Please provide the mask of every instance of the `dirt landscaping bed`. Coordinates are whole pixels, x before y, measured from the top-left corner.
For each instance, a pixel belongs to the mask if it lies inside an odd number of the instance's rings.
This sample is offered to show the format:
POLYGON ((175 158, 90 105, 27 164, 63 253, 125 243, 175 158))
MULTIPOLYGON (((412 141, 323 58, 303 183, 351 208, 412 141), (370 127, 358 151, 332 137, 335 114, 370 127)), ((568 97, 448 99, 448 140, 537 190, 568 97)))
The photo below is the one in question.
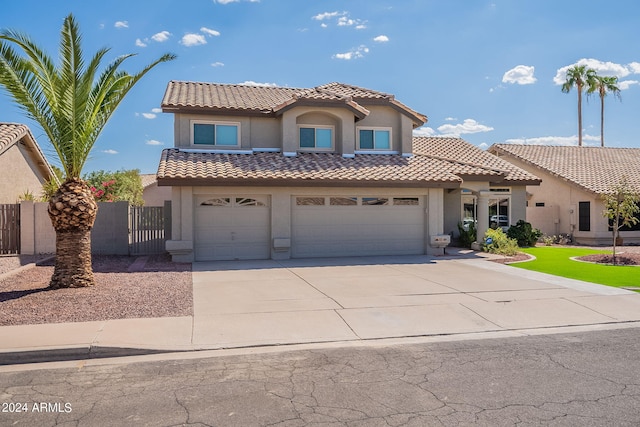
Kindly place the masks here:
MULTIPOLYGON (((636 266, 640 265, 640 253, 620 253, 616 255, 616 265, 636 266)), ((584 256, 577 258, 578 260, 602 264, 613 264, 613 254, 595 254, 591 255, 584 256)))
POLYGON ((124 256, 93 256, 93 267, 97 286, 83 288, 48 290, 48 284, 53 271, 53 260, 19 272, 0 281, 0 326, 14 325, 90 321, 129 318, 189 316, 193 311, 191 263, 172 263, 168 255, 160 255, 140 258, 124 256))

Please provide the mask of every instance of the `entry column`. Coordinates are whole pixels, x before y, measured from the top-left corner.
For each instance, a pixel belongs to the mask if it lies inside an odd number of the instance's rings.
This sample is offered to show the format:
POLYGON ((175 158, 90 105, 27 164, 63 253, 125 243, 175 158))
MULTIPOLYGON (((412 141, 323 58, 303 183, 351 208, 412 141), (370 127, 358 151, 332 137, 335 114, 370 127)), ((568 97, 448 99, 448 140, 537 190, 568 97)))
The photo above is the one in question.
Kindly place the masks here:
POLYGON ((489 198, 491 193, 488 191, 479 191, 477 198, 477 236, 476 243, 482 245, 484 236, 489 227, 489 198))

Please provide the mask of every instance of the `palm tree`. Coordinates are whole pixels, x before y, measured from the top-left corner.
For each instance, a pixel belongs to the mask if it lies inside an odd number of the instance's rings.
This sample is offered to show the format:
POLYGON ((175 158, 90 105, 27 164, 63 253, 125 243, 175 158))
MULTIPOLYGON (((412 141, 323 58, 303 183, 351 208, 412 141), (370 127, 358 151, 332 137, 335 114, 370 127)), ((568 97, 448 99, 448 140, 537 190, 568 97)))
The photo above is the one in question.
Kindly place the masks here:
POLYGON ((596 74, 595 70, 588 68, 584 65, 577 65, 568 69, 566 75, 566 80, 562 87, 562 92, 569 93, 572 87, 576 87, 578 94, 578 145, 582 147, 582 93, 585 86, 589 86, 589 82, 593 79, 596 74))
POLYGON ((120 56, 110 63, 98 74, 101 63, 109 49, 100 49, 86 64, 81 47, 81 37, 78 26, 73 16, 69 15, 64 19, 59 46, 59 61, 58 65, 35 43, 27 35, 11 30, 1 30, 0 35, 0 83, 29 118, 37 122, 46 134, 59 158, 64 172, 64 181, 49 201, 48 212, 56 233, 56 259, 54 272, 49 285, 51 289, 91 286, 94 282, 91 260, 90 232, 97 214, 97 205, 87 184, 80 178, 82 170, 98 137, 111 116, 130 89, 149 71, 158 64, 176 58, 171 54, 166 54, 137 73, 132 75, 118 69, 130 55, 120 56), (15 49, 25 54, 20 56, 15 49))
POLYGON ((604 147, 604 100, 607 92, 611 92, 617 98, 621 100, 620 89, 617 85, 618 81, 618 77, 612 76, 596 76, 589 82, 589 86, 587 90, 587 95, 597 92, 600 98, 601 104, 601 146, 604 147))

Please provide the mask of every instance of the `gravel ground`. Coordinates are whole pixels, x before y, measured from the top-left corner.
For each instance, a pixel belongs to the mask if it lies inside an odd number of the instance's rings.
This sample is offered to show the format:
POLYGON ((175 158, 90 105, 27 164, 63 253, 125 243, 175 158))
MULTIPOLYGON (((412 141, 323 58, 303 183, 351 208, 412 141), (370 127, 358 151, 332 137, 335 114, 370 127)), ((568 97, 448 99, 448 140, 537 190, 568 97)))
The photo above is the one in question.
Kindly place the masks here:
MULTIPOLYGON (((134 264, 137 258, 124 256, 93 256, 93 267, 97 286, 84 288, 49 290, 48 284, 53 271, 53 260, 10 276, 0 281, 0 326, 50 323, 91 321, 128 318, 187 316, 193 314, 191 263, 173 263, 167 255, 148 257, 145 264, 141 258, 134 264)), ((10 261, 5 257, 0 257, 0 267, 8 269, 11 264, 16 268, 27 263, 24 258, 10 261)))
POLYGON ((36 262, 53 256, 53 254, 40 254, 38 255, 0 255, 0 275, 7 273, 13 270, 28 264, 36 262))

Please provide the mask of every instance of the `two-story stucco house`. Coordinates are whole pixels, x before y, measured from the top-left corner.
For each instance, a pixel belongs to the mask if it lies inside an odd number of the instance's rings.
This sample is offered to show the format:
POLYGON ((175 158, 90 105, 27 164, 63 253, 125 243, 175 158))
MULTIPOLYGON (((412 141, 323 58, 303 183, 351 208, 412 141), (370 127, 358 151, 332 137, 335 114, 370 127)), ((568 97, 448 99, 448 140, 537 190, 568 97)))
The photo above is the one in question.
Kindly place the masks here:
POLYGON ((458 138, 413 138, 413 130, 426 122, 427 118, 398 101, 392 95, 345 84, 333 83, 309 89, 302 89, 172 81, 168 85, 162 104, 163 112, 174 113, 175 147, 163 151, 157 175, 159 186, 172 186, 172 240, 167 242, 167 249, 175 260, 281 259, 311 257, 418 254, 437 254, 443 251, 432 244, 432 236, 453 233, 463 218, 477 220, 482 236, 492 219, 512 223, 525 218, 525 186, 539 184, 538 178, 458 138))

